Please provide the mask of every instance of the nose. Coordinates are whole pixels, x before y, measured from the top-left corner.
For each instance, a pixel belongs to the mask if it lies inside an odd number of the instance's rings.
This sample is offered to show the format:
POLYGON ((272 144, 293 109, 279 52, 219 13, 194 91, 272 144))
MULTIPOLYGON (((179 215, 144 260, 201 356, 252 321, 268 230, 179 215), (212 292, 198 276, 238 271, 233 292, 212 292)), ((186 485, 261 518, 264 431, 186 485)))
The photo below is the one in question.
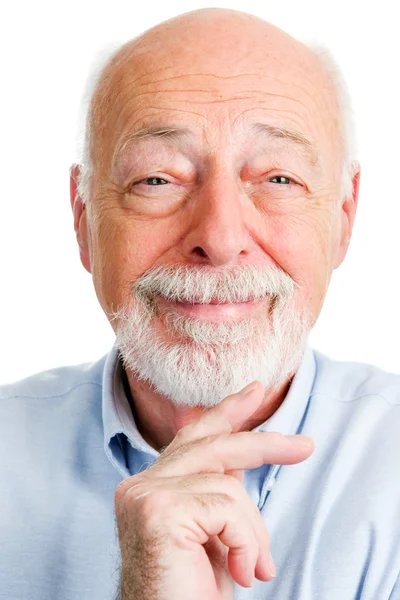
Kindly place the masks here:
POLYGON ((193 262, 212 265, 216 267, 242 262, 250 253, 255 244, 246 225, 246 217, 250 209, 249 200, 237 183, 226 175, 222 175, 202 185, 193 200, 190 228, 184 240, 184 255, 193 262))

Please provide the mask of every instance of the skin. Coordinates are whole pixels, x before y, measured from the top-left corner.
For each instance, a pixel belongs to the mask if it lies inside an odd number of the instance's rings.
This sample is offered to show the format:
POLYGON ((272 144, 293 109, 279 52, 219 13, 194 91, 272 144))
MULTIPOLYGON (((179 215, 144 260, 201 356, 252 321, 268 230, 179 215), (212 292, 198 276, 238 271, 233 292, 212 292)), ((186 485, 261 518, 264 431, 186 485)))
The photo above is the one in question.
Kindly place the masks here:
MULTIPOLYGON (((337 105, 332 84, 312 52, 276 27, 249 15, 221 9, 208 9, 189 13, 155 27, 122 48, 103 73, 93 99, 91 118, 93 174, 89 202, 85 205, 77 192, 79 165, 71 169, 71 202, 82 264, 92 275, 96 293, 105 314, 129 302, 132 283, 153 266, 176 264, 195 266, 202 265, 221 270, 231 265, 278 265, 297 283, 294 301, 298 307, 307 307, 313 324, 319 315, 333 270, 342 263, 349 245, 357 205, 359 178, 358 164, 352 169, 353 193, 344 198, 340 196, 341 168, 343 153, 337 105), (132 141, 132 134, 145 128, 185 128, 185 136, 150 136, 132 141), (164 185, 149 186, 152 176, 168 182, 164 185), (276 129, 290 131, 289 137, 277 136, 276 129), (265 127, 275 128, 275 135, 265 134, 265 127)), ((177 407, 128 371, 127 375, 135 407, 135 417, 143 437, 157 449, 176 442, 178 432, 197 426, 208 412, 198 408, 177 407)), ((256 394, 258 401, 249 407, 243 403, 230 439, 240 431, 248 431, 275 413, 287 393, 289 380, 278 391, 256 394)), ((268 311, 268 299, 253 306, 239 305, 190 308, 198 318, 239 319, 250 311, 268 311)), ((217 475, 232 479, 229 471, 239 474, 245 461, 232 459, 233 445, 217 449, 227 464, 217 475)), ((167 546, 153 560, 160 565, 161 556, 173 556, 184 565, 185 549, 166 532, 167 546)), ((182 598, 230 598, 230 576, 206 596, 194 595, 194 590, 182 590, 182 598)), ((183 578, 164 580, 160 569, 162 588, 172 590, 158 596, 155 588, 146 598, 177 598, 183 578)), ((133 578, 128 587, 139 591, 146 567, 124 570, 133 578)), ((249 566, 230 568, 230 574, 237 582, 248 582, 249 566)), ((291 462, 304 461, 305 454, 291 441, 291 462)), ((116 494, 117 515, 126 504, 127 487, 116 494)), ((145 549, 155 523, 152 517, 149 529, 139 535, 145 549)), ((193 580, 212 582, 204 569, 193 573, 193 580)), ((120 538, 126 565, 132 565, 128 545, 120 538)), ((197 457, 189 460, 191 475, 202 469, 197 457)), ((220 428, 208 420, 216 435, 226 430, 226 414, 220 428)), ((267 580, 271 572, 257 565, 256 575, 267 580)), ((202 435, 195 434, 207 448, 209 434, 201 427, 202 435)), ((168 338, 161 318, 155 324, 161 336, 168 338)), ((172 494, 166 494, 167 503, 183 508, 172 494)), ((281 441, 270 439, 269 451, 279 450, 281 441)), ((204 537, 196 537, 197 551, 204 552, 204 537)), ((189 520, 196 521, 196 505, 188 508, 189 520)), ((192 485, 194 495, 200 480, 183 483, 185 490, 192 485)), ((129 477, 128 490, 142 480, 129 477)), ((122 528, 138 536, 137 525, 122 528)), ((266 540, 258 545, 263 558, 267 547, 266 540)), ((154 488, 145 500, 153 507, 154 488)), ((131 514, 142 504, 130 502, 131 514)), ((187 315, 188 308, 182 305, 175 308, 187 315)), ((158 473, 162 473, 163 452, 158 473)), ((251 449, 243 447, 243 456, 251 449)))
POLYGON ((139 475, 124 480, 116 490, 116 511, 122 559, 121 600, 204 600, 233 600, 233 581, 250 588, 255 577, 263 581, 269 581, 276 575, 275 567, 269 552, 269 537, 260 513, 241 484, 243 469, 252 469, 267 463, 294 464, 308 458, 313 449, 312 439, 302 435, 286 436, 276 433, 241 433, 245 419, 255 411, 263 397, 263 387, 257 381, 249 391, 249 386, 237 394, 228 397, 218 406, 183 428, 153 466, 139 475))

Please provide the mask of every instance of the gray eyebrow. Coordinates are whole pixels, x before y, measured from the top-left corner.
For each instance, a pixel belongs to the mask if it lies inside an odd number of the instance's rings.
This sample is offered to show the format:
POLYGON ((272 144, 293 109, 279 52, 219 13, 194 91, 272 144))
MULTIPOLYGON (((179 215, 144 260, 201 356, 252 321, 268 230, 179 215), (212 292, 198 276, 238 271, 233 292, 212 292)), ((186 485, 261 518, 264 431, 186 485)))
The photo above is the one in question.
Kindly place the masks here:
MULTIPOLYGON (((114 152, 112 161, 114 168, 118 161, 122 158, 129 147, 136 142, 142 139, 151 139, 163 137, 168 139, 191 138, 191 133, 188 129, 176 127, 156 126, 142 127, 138 130, 127 134, 121 139, 114 152)), ((301 133, 292 131, 265 123, 256 123, 251 127, 258 134, 266 135, 270 138, 275 139, 283 139, 304 149, 309 158, 311 165, 316 166, 319 162, 319 153, 317 148, 314 143, 301 133)))
POLYGON ((252 127, 258 133, 266 135, 271 138, 276 139, 283 139, 293 144, 298 145, 304 149, 308 155, 311 163, 314 166, 319 163, 319 152, 314 143, 301 133, 274 126, 264 123, 257 123, 252 127))
POLYGON ((136 142, 142 139, 160 138, 161 137, 169 139, 186 138, 191 136, 189 130, 183 128, 159 126, 157 127, 144 127, 136 131, 128 133, 121 139, 116 148, 113 155, 113 165, 116 166, 118 160, 122 158, 129 147, 136 142))

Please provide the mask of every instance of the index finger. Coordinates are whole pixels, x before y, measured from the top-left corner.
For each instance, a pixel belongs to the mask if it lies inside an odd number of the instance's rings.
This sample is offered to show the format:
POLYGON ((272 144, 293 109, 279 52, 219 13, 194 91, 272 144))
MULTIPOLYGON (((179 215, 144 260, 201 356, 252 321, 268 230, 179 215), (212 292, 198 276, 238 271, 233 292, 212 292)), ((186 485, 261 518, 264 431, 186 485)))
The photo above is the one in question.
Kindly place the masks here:
POLYGON ((161 477, 183 476, 202 472, 217 473, 224 473, 234 470, 241 470, 258 468, 264 464, 278 464, 283 465, 299 463, 308 458, 314 450, 314 444, 310 437, 302 435, 291 435, 287 436, 276 432, 241 432, 239 433, 204 438, 185 447, 180 447, 163 458, 163 456, 148 470, 161 477))

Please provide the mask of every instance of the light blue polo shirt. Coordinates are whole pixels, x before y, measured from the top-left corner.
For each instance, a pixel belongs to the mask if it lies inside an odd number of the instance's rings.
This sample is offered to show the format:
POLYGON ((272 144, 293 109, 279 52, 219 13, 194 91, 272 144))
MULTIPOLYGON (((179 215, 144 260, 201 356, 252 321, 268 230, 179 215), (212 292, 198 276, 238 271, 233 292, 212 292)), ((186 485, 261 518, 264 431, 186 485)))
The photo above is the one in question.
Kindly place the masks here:
MULTIPOLYGON (((400 376, 386 373, 368 365, 336 362, 308 348, 283 405, 257 430, 307 434, 314 438, 316 450, 306 462, 288 466, 265 466, 245 473, 244 484, 253 502, 259 507, 271 537, 271 549, 277 568, 277 578, 271 582, 256 582, 252 589, 235 588, 235 600, 400 600, 400 376)), ((120 557, 114 512, 114 491, 121 480, 149 466, 159 455, 142 438, 135 425, 122 381, 120 361, 115 347, 97 363, 55 369, 0 388, 0 598, 6 600, 115 600, 118 594, 120 557)))

